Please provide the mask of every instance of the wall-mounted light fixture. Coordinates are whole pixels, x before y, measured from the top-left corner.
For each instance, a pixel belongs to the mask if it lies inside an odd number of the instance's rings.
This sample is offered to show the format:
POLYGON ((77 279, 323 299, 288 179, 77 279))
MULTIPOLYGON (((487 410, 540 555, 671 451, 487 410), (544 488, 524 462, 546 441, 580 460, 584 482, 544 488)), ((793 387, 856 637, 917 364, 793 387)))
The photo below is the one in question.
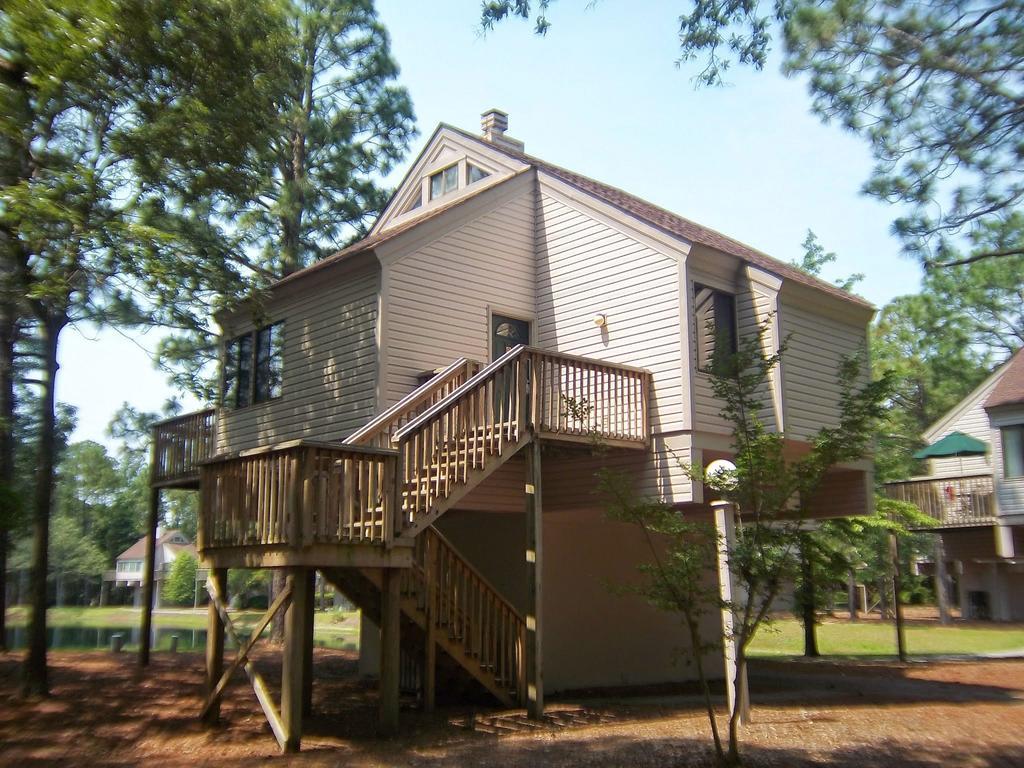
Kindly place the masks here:
POLYGON ((593 321, 595 325, 600 328, 605 327, 607 323, 607 319, 606 315, 602 313, 599 313, 594 315, 593 321))

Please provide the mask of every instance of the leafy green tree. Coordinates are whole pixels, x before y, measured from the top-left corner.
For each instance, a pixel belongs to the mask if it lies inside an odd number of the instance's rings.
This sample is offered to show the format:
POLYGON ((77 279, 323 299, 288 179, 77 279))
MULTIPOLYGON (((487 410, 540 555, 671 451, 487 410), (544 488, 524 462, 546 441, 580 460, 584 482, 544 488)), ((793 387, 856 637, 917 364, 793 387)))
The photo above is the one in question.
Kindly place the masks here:
MULTIPOLYGON (((772 604, 783 585, 794 580, 798 575, 803 521, 813 512, 807 508, 828 472, 835 465, 861 459, 869 452, 876 421, 881 417, 891 384, 887 375, 876 381, 864 381, 858 360, 846 360, 836 375, 841 389, 839 420, 835 426, 820 429, 806 454, 796 458, 786 455, 784 434, 769 430, 759 416, 766 405, 761 393, 785 352, 785 344, 776 354, 764 355, 762 342, 769 325, 765 323, 758 334, 741 342, 737 353, 726 352, 728 345, 719 345, 711 370, 711 387, 721 406, 721 415, 732 427, 732 451, 735 470, 706 476, 702 465, 687 466, 689 475, 713 490, 718 498, 732 503, 743 519, 729 554, 729 567, 744 600, 725 605, 736 615, 731 639, 736 648, 736 690, 746 675, 747 651, 758 630, 769 618, 772 604)), ((651 546, 652 562, 640 568, 646 579, 640 589, 654 605, 679 613, 690 628, 703 612, 724 605, 704 581, 717 544, 716 536, 692 524, 684 525, 675 510, 656 500, 632 500, 628 493, 606 493, 612 517, 639 525, 651 546)), ((729 715, 727 746, 722 744, 706 687, 705 696, 719 765, 740 766, 739 722, 741 707, 738 696, 729 715)), ((694 639, 690 649, 696 664, 705 647, 694 639)))
MULTIPOLYGON (((391 193, 378 182, 404 155, 410 141, 416 135, 413 110, 408 91, 395 84, 399 69, 391 54, 388 34, 378 18, 372 0, 301 0, 287 4, 288 22, 294 34, 290 42, 291 77, 268 143, 267 163, 253 195, 241 208, 219 209, 214 212, 230 221, 240 243, 251 253, 261 285, 322 259, 362 234, 383 209, 391 193)), ((157 351, 162 364, 174 371, 175 383, 211 403, 218 393, 213 373, 218 359, 217 336, 211 326, 212 314, 201 309, 183 323, 187 333, 168 336, 157 351)), ((240 299, 238 288, 229 286, 225 293, 207 302, 216 308, 240 299)))
POLYGON ((48 540, 56 459, 54 394, 61 332, 72 323, 141 320, 152 309, 165 309, 175 302, 143 303, 137 300, 139 288, 163 281, 175 284, 177 303, 214 278, 230 280, 233 251, 223 247, 224 237, 195 214, 212 198, 241 199, 251 190, 254 146, 264 144, 265 128, 276 116, 285 28, 271 0, 205 0, 201 3, 133 0, 10 0, 0 13, 0 122, 7 173, 0 194, 0 231, 4 231, 3 268, 17 287, 38 344, 39 434, 33 508, 33 597, 25 680, 25 693, 47 693, 45 613, 48 540))
POLYGON ((181 552, 173 561, 170 572, 162 593, 163 600, 166 604, 178 606, 188 606, 193 604, 195 597, 195 584, 198 567, 197 560, 187 552, 181 552))
MULTIPOLYGON (((677 22, 681 49, 678 63, 698 62, 695 80, 699 85, 720 85, 733 63, 763 69, 774 41, 781 43, 783 72, 805 75, 813 111, 826 122, 836 122, 868 142, 877 163, 864 191, 884 201, 908 204, 912 212, 893 223, 907 250, 930 267, 1024 254, 1022 230, 1007 223, 1024 198, 1024 173, 1019 158, 1024 129, 1024 55, 1024 1, 966 3, 959 0, 876 2, 869 0, 798 0, 744 1, 690 0, 681 3, 677 22)), ((512 15, 534 20, 537 33, 548 33, 550 0, 484 0, 481 19, 485 29, 512 15)))
MULTIPOLYGON (((823 269, 827 265, 837 261, 837 254, 826 250, 812 230, 808 229, 806 237, 801 246, 804 250, 802 258, 798 261, 791 261, 792 265, 813 276, 820 276, 823 269)), ((845 291, 852 291, 855 286, 864 279, 864 273, 856 273, 836 281, 836 285, 845 291)))

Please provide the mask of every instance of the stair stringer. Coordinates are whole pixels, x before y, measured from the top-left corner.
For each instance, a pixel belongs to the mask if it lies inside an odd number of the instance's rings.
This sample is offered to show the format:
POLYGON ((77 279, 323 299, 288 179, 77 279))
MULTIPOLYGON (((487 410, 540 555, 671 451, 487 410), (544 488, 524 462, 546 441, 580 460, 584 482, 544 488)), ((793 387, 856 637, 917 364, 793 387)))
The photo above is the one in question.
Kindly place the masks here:
MULTIPOLYGON (((371 618, 380 618, 380 575, 378 569, 347 569, 329 568, 320 572, 371 618), (356 573, 363 584, 355 583, 350 572, 356 573), (373 586, 373 593, 365 588, 368 584, 373 586)), ((505 707, 512 708, 517 705, 512 693, 497 685, 494 679, 462 645, 442 628, 434 634, 436 643, 457 665, 497 699, 505 707)), ((420 639, 426 643, 427 616, 419 607, 415 598, 406 596, 401 599, 401 613, 422 635, 420 639)))
POLYGON ((453 508, 479 485, 535 438, 528 430, 523 430, 517 442, 508 444, 499 454, 489 456, 487 461, 483 467, 469 470, 465 482, 461 482, 442 499, 436 501, 429 512, 419 516, 396 534, 395 541, 408 543, 413 541, 421 532, 431 525, 447 511, 453 508))

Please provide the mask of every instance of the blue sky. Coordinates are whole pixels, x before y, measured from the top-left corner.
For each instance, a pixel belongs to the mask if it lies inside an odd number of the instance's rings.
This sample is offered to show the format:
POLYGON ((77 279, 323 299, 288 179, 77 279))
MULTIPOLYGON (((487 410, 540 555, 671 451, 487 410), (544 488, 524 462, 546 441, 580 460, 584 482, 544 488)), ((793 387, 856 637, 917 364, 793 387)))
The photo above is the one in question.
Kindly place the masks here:
MULTIPOLYGON (((412 93, 421 135, 409 152, 410 161, 439 121, 477 132, 480 113, 493 106, 510 113, 509 134, 525 142, 527 152, 628 191, 785 260, 797 259, 808 227, 840 258, 824 275, 830 279, 862 271, 867 277, 856 290, 877 305, 919 288, 920 268, 903 256, 888 229, 897 209, 858 194, 872 164, 864 143, 811 115, 803 82, 781 77, 775 60, 761 73, 736 68, 727 88, 694 90, 689 69, 677 69, 676 3, 605 0, 589 10, 584 0, 558 0, 551 9, 552 29, 544 39, 533 34, 531 25, 514 19, 483 36, 479 29, 479 0, 440 2, 378 1, 379 12, 392 37, 393 52, 402 69, 400 81, 412 93)), ((77 438, 102 440, 107 421, 124 400, 144 409, 157 409, 172 392, 146 355, 159 334, 135 335, 68 329, 61 353, 62 379, 58 397, 79 407, 77 438)), ((397 184, 405 164, 388 179, 397 184)))

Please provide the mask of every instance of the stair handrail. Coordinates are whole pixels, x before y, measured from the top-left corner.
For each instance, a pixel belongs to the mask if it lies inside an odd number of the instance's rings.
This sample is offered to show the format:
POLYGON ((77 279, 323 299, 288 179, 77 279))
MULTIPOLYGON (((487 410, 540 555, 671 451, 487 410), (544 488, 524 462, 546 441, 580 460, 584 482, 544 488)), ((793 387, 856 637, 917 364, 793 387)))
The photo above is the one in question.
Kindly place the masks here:
MULTIPOLYGON (((651 372, 644 368, 617 363, 613 363, 577 355, 550 351, 524 345, 518 345, 489 364, 451 393, 395 432, 394 437, 397 441, 421 427, 460 399, 468 392, 474 389, 513 359, 523 354, 536 355, 573 363, 596 364, 626 372, 643 375, 650 382, 651 372)), ((648 392, 646 385, 641 392, 642 402, 642 429, 644 441, 648 440, 650 427, 647 411, 648 392)), ((536 419, 532 403, 528 417, 531 423, 536 419)))
POLYGON ((531 348, 522 345, 518 345, 493 361, 444 398, 396 431, 394 437, 398 441, 430 422, 433 418, 449 409, 453 403, 457 402, 468 392, 476 388, 509 362, 531 348))
POLYGON ((434 526, 430 526, 424 530, 424 535, 435 537, 438 542, 452 553, 483 586, 494 595, 497 600, 505 605, 509 610, 520 622, 525 623, 525 619, 522 614, 465 556, 434 526))
POLYGON ((390 433, 391 424, 399 420, 402 415, 412 410, 426 401, 439 389, 455 378, 465 369, 467 373, 467 380, 473 376, 469 374, 469 369, 477 365, 477 362, 465 357, 460 357, 428 381, 421 385, 359 429, 347 437, 344 442, 348 444, 363 444, 382 434, 390 433))

